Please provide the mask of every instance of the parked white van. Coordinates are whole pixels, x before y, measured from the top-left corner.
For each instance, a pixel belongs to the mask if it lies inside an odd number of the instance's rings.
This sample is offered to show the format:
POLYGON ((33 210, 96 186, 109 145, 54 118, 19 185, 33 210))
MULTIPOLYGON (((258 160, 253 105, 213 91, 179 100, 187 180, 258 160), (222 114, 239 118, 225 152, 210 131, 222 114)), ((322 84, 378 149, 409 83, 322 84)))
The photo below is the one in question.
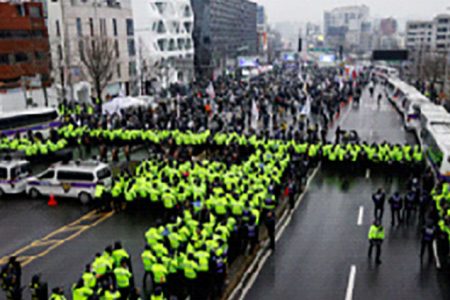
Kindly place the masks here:
POLYGON ((30 165, 28 161, 24 160, 0 160, 0 197, 7 194, 18 194, 24 192, 26 187, 26 180, 30 173, 30 165))
POLYGON ((97 161, 72 161, 67 163, 58 163, 52 166, 44 172, 34 177, 29 178, 27 182, 26 189, 27 194, 32 198, 37 198, 40 196, 46 196, 53 195, 59 197, 78 198, 82 204, 86 204, 94 198, 96 185, 102 182, 105 186, 110 187, 112 183, 112 172, 108 165, 97 161))

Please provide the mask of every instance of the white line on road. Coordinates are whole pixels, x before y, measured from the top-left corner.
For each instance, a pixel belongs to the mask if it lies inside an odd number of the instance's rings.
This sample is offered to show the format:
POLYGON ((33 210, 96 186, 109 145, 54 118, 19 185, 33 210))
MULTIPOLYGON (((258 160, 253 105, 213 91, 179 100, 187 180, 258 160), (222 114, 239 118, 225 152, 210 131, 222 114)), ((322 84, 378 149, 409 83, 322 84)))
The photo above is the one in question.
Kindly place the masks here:
POLYGON ((353 298, 353 293, 355 282, 356 270, 356 266, 354 265, 352 265, 350 271, 348 283, 346 293, 345 300, 352 300, 353 298))
POLYGON ((366 170, 366 176, 365 174, 366 179, 369 179, 370 177, 370 170, 368 167, 366 170))
MULTIPOLYGON (((258 264, 256 269, 251 276, 248 282, 243 286, 242 282, 236 287, 227 299, 230 300, 235 299, 237 293, 242 287, 242 293, 239 299, 243 300, 248 292, 252 287, 255 281, 259 275, 266 262, 268 258, 273 252, 270 250, 264 254, 260 261, 258 257, 262 255, 262 250, 260 250, 257 255, 257 256, 253 261, 251 265, 247 270, 246 273, 253 269, 255 264, 258 264)), ((294 213, 297 209, 300 203, 304 198, 304 196, 308 189, 311 183, 316 176, 321 166, 319 164, 308 179, 305 188, 299 197, 293 211, 287 211, 279 221, 284 223, 280 227, 276 236, 276 241, 278 241, 287 226, 290 222, 294 213), (286 221, 282 220, 286 219, 286 221)), ((277 223, 277 228, 279 225, 277 223)))
POLYGON ((278 242, 279 238, 280 238, 287 226, 290 222, 292 218, 292 214, 290 214, 287 218, 286 220, 276 235, 276 242, 278 242))
POLYGON ((360 205, 359 210, 357 222, 357 225, 360 226, 362 225, 363 221, 364 212, 364 208, 365 207, 361 206, 360 205))
POLYGON ((246 295, 253 285, 262 269, 265 263, 271 254, 272 252, 270 249, 263 257, 258 265, 257 269, 253 274, 250 279, 247 285, 243 290, 240 298, 238 299, 242 300, 245 299, 246 295))
POLYGON ((344 116, 339 120, 338 119, 338 124, 340 124, 342 126, 345 122, 349 116, 351 111, 352 111, 351 106, 353 104, 349 104, 347 107, 347 111, 346 111, 344 116))
POLYGON ((436 267, 437 269, 441 269, 441 265, 439 257, 437 251, 437 244, 436 240, 434 240, 432 246, 433 244, 433 253, 435 260, 436 267))

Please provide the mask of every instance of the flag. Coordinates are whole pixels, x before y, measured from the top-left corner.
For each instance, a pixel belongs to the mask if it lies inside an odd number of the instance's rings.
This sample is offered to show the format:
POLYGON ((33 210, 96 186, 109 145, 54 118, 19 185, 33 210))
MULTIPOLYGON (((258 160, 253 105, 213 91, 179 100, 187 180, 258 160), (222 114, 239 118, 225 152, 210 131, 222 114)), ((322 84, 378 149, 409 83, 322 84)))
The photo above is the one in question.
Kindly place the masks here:
POLYGON ((256 132, 258 124, 259 114, 258 108, 255 100, 253 98, 252 102, 252 106, 251 117, 252 118, 251 122, 251 126, 256 132))
POLYGON ((214 99, 216 97, 214 87, 212 83, 213 82, 210 82, 206 90, 206 92, 211 99, 214 99))

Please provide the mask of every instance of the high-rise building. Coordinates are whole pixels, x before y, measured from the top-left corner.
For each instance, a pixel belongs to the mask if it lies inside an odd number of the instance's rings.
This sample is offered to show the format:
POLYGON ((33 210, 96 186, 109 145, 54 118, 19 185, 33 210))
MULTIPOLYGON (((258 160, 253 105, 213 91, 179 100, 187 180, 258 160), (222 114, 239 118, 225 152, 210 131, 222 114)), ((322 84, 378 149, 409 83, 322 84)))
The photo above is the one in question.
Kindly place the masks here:
POLYGON ((450 52, 450 14, 442 14, 437 16, 433 20, 433 24, 432 41, 433 49, 440 52, 450 52))
POLYGON ((406 25, 406 46, 409 50, 414 51, 421 49, 425 51, 430 51, 432 47, 433 22, 429 21, 408 21, 406 25))
POLYGON ((197 75, 201 77, 211 77, 214 73, 223 69, 227 63, 227 60, 234 59, 241 55, 251 55, 256 54, 258 45, 257 26, 257 4, 246 0, 191 0, 195 18, 193 35, 195 48, 195 58, 194 62, 197 75))
POLYGON ((341 46, 347 51, 368 51, 371 47, 370 42, 371 28, 371 24, 369 20, 369 7, 363 5, 359 6, 347 6, 335 8, 332 10, 324 13, 324 28, 325 40, 328 45, 337 49, 341 46))
POLYGON ((396 33, 397 31, 397 21, 393 18, 384 18, 386 19, 381 19, 380 24, 380 34, 384 36, 388 35, 392 35, 396 33))
POLYGON ((51 84, 49 42, 43 7, 41 3, 35 2, 16 3, 8 2, 6 3, 0 3, 0 111, 17 111, 25 108, 31 105, 37 105, 42 106, 49 103, 49 99, 47 89, 51 84))
POLYGON ((426 79, 427 75, 433 73, 432 80, 442 81, 447 88, 447 94, 450 94, 450 78, 448 77, 450 49, 450 14, 442 14, 437 16, 432 20, 428 21, 408 21, 406 28, 406 46, 410 53, 409 57, 412 67, 412 72, 416 78, 426 79))
POLYGON ((95 92, 97 83, 93 79, 90 72, 82 62, 82 56, 88 52, 104 52, 109 54, 114 53, 114 59, 112 63, 107 65, 114 65, 105 74, 107 83, 102 93, 103 98, 120 94, 133 95, 138 93, 137 79, 136 54, 133 19, 131 5, 131 0, 53 0, 48 2, 48 9, 49 13, 48 22, 51 49, 52 53, 53 77, 65 98, 70 99, 86 100, 91 91, 95 92))
POLYGON ((406 27, 406 45, 409 50, 414 51, 421 49, 427 51, 446 52, 450 50, 450 15, 446 14, 436 16, 432 21, 408 21, 406 27))
POLYGON ((137 49, 139 69, 142 79, 146 82, 154 80, 161 82, 163 86, 177 82, 187 83, 193 79, 194 75, 193 69, 194 51, 194 47, 192 37, 194 18, 190 0, 152 0, 148 1, 142 0, 133 0, 133 14, 136 31, 137 49))
POLYGON ((268 51, 268 28, 267 15, 266 15, 264 6, 258 6, 257 9, 257 24, 258 46, 258 54, 263 55, 268 51))
POLYGON ((22 86, 24 78, 39 77, 45 85, 49 85, 51 81, 49 68, 50 64, 48 34, 43 13, 43 8, 41 3, 35 3, 30 2, 21 4, 5 3, 0 3, 0 89, 16 88, 22 86))

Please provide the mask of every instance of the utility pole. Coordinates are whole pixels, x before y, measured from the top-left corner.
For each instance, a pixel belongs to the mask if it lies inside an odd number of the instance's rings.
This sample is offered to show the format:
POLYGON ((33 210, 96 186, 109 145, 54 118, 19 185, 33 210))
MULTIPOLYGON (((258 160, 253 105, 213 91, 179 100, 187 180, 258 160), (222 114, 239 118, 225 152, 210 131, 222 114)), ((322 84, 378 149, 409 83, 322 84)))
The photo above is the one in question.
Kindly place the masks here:
MULTIPOLYGON (((69 32, 68 23, 69 21, 66 17, 65 10, 66 0, 61 0, 61 23, 63 27, 63 36, 64 54, 63 52, 64 58, 64 62, 65 66, 64 69, 67 73, 66 80, 69 87, 69 101, 73 100, 74 97, 74 93, 72 81, 72 74, 70 66, 70 55, 71 57, 70 49, 69 32)), ((67 92, 64 87, 64 89, 63 93, 65 99, 67 96, 67 92)), ((64 83, 65 88, 66 85, 64 83)))

